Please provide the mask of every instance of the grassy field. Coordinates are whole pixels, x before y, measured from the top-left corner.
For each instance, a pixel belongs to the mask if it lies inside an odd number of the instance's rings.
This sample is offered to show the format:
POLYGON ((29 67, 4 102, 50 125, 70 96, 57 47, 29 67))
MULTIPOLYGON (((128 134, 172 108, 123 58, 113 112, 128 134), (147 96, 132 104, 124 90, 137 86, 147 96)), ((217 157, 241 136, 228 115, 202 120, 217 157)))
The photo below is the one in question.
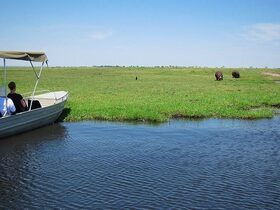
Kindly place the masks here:
MULTIPOLYGON (((280 106, 280 84, 275 83, 275 80, 280 80, 280 77, 274 77, 262 74, 262 72, 279 72, 280 70, 262 69, 238 69, 241 75, 241 79, 234 79, 230 76, 233 69, 220 69, 224 74, 224 81, 215 81, 214 74, 217 69, 205 68, 166 68, 108 67, 80 67, 78 68, 47 68, 42 74, 42 79, 38 87, 40 91, 41 89, 57 90, 64 90, 69 91, 70 95, 66 107, 69 113, 65 119, 67 121, 73 121, 91 119, 116 120, 120 121, 125 120, 153 121, 162 122, 172 118, 182 117, 187 118, 206 118, 210 117, 221 118, 236 118, 251 119, 272 117, 275 113, 275 108, 280 106)), ((21 93, 28 92, 32 90, 34 83, 34 76, 32 70, 23 68, 9 68, 12 70, 8 72, 8 80, 14 80, 17 84, 17 91, 21 93)))

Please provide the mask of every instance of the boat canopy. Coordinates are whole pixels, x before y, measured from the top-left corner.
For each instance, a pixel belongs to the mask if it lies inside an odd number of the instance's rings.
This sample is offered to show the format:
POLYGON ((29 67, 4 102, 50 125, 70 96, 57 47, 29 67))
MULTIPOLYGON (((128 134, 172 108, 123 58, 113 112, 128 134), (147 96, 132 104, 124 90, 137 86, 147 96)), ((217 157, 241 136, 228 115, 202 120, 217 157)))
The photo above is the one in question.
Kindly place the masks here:
MULTIPOLYGON (((32 104, 34 100, 34 95, 41 76, 42 71, 44 66, 44 64, 48 65, 48 59, 45 53, 43 52, 33 52, 15 51, 0 51, 0 58, 3 58, 4 73, 3 74, 4 82, 3 82, 5 89, 5 95, 7 100, 6 84, 7 76, 6 58, 7 59, 11 59, 18 60, 29 61, 31 65, 33 70, 36 77, 36 80, 34 88, 32 94, 31 98, 31 102, 30 106, 29 111, 31 110, 32 104), (32 62, 41 62, 41 66, 39 72, 39 73, 36 71, 32 62)), ((5 112, 3 116, 7 115, 6 114, 5 112)))
POLYGON ((29 52, 11 51, 0 51, 0 58, 9 59, 23 60, 27 61, 42 62, 47 62, 48 59, 45 53, 43 52, 29 52))

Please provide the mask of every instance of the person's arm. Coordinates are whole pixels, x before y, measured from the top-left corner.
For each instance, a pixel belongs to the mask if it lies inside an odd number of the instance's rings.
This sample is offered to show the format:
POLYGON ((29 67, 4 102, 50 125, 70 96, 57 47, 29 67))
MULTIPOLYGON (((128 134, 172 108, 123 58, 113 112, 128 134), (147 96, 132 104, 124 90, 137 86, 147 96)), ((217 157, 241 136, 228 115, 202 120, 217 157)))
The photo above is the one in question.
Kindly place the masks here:
POLYGON ((23 108, 23 112, 24 111, 27 109, 27 105, 24 99, 21 99, 21 104, 23 108))
POLYGON ((27 105, 21 94, 18 94, 18 95, 20 98, 21 107, 21 111, 26 111, 27 109, 27 105))

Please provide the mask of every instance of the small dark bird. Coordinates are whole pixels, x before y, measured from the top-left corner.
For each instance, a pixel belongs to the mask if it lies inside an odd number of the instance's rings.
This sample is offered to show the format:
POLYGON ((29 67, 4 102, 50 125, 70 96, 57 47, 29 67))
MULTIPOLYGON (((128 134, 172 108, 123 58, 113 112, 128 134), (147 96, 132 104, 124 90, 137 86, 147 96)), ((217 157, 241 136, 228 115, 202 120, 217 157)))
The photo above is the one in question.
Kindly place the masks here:
POLYGON ((136 75, 135 81, 136 80, 138 79, 136 75))

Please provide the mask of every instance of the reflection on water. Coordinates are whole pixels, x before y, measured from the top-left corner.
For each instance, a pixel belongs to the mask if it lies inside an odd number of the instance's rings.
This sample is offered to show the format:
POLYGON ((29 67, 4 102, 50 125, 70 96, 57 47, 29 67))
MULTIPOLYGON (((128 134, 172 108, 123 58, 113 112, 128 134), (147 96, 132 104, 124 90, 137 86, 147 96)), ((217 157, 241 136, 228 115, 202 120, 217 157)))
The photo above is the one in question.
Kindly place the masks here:
POLYGON ((9 208, 11 207, 8 201, 11 203, 16 202, 12 205, 14 209, 15 208, 21 208, 21 206, 17 204, 17 200, 20 201, 24 198, 26 202, 32 202, 32 198, 28 196, 24 196, 24 192, 23 189, 27 189, 26 180, 31 182, 28 184, 32 184, 32 179, 37 177, 35 173, 41 166, 41 163, 37 161, 40 159, 41 153, 49 149, 52 143, 58 146, 59 142, 65 139, 67 135, 65 127, 59 124, 56 124, 49 126, 19 135, 0 140, 0 208, 2 204, 3 206, 9 208))
POLYGON ((141 124, 133 124, 102 122, 85 122, 56 124, 0 141, 0 209, 37 208, 95 209, 130 208, 164 209, 168 208, 213 209, 277 209, 280 205, 280 118, 276 117, 270 120, 247 121, 233 120, 220 120, 216 119, 193 121, 172 121, 168 123, 154 126, 141 124))
POLYGON ((65 127, 61 124, 57 123, 59 124, 51 124, 53 125, 43 127, 39 129, 35 129, 31 132, 22 133, 22 134, 9 137, 0 140, 2 146, 9 148, 11 147, 11 144, 21 144, 25 145, 33 142, 37 143, 41 143, 45 141, 52 140, 64 139, 67 135, 67 131, 65 127))

